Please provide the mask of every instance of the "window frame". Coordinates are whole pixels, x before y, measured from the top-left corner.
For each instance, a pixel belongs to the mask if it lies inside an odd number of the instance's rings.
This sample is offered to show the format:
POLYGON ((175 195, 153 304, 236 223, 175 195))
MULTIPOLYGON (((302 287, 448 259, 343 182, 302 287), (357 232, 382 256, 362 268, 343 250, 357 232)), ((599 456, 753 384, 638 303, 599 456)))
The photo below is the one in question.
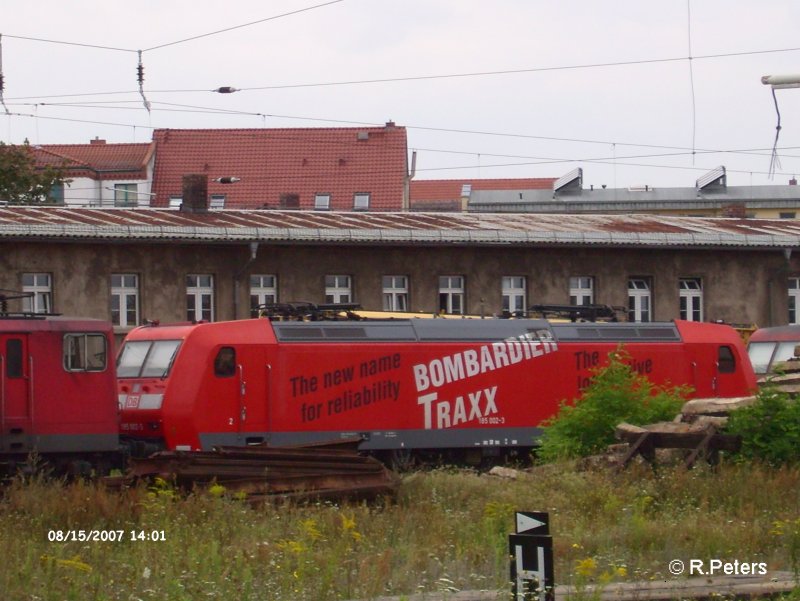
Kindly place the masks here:
POLYGON ((569 289, 570 305, 575 306, 584 306, 594 304, 595 300, 595 276, 579 275, 569 277, 569 289))
POLYGON ((353 211, 367 211, 370 209, 371 197, 371 193, 367 192, 356 192, 353 196, 353 211))
POLYGON ((652 282, 651 278, 643 276, 632 276, 628 278, 628 322, 647 323, 652 322, 652 282), (631 286, 636 283, 643 284, 645 287, 635 286, 631 286), (644 304, 648 305, 645 307, 641 306, 644 304))
POLYGON ((501 281, 502 310, 513 315, 520 312, 524 313, 527 312, 527 276, 502 276, 501 281))
POLYGON ((332 196, 330 193, 315 193, 314 200, 314 210, 330 210, 331 206, 332 196))
POLYGON ((116 328, 131 328, 140 324, 140 299, 139 278, 138 274, 132 273, 116 273, 111 275, 111 285, 110 289, 111 303, 110 312, 112 325, 116 328), (128 306, 128 299, 132 297, 134 299, 133 316, 133 323, 129 319, 129 314, 131 310, 128 306), (117 318, 115 320, 115 311, 114 306, 115 298, 118 298, 117 318), (119 283, 115 284, 115 278, 119 278, 119 283), (128 279, 132 277, 132 286, 128 279))
POLYGON ((278 302, 278 279, 276 274, 251 274, 249 281, 250 283, 249 291, 251 316, 258 317, 258 307, 265 304, 270 304, 278 302), (272 284, 267 286, 264 282, 266 278, 271 278, 272 284), (267 300, 268 295, 272 297, 272 300, 267 300), (259 285, 253 284, 256 279, 259 285))
POLYGON ((698 277, 679 278, 679 316, 681 320, 689 321, 702 322, 704 318, 704 291, 702 278, 698 277), (697 287, 689 286, 689 284, 697 284, 697 287))
POLYGON ((800 277, 789 277, 787 283, 788 301, 788 325, 796 325, 800 324, 800 277))
POLYGON ((402 312, 407 312, 409 309, 409 277, 405 275, 383 275, 381 280, 382 284, 383 311, 402 312))
POLYGON ((41 313, 48 314, 53 312, 53 277, 51 273, 41 272, 27 272, 22 274, 22 291, 25 292, 33 293, 33 296, 23 299, 23 311, 37 314, 41 313), (39 282, 40 278, 46 278, 46 285, 39 282), (32 283, 28 284, 25 283, 28 277, 32 278, 32 283))
POLYGON ((324 276, 325 302, 333 304, 346 304, 353 303, 353 278, 351 275, 337 274, 329 274, 324 276), (340 277, 346 283, 344 286, 340 282, 340 277), (346 301, 341 297, 347 296, 346 301))
POLYGON ((114 183, 114 206, 123 208, 126 207, 134 207, 138 205, 138 198, 139 192, 138 187, 138 183, 123 182, 121 183, 114 183))
POLYGON ((213 274, 187 274, 186 278, 187 320, 191 322, 198 322, 202 321, 213 322, 215 318, 215 299, 214 278, 213 274), (203 306, 204 298, 208 298, 208 308, 203 306), (200 280, 208 277, 208 284, 202 284, 200 280), (194 278, 194 284, 190 281, 194 278), (197 318, 199 312, 200 319, 197 318))
POLYGON ((438 275, 439 287, 439 311, 448 314, 462 315, 466 313, 465 309, 466 303, 466 279, 464 275, 438 275))
POLYGON ((77 372, 90 372, 97 373, 105 371, 108 366, 108 342, 104 334, 96 332, 66 332, 62 338, 62 366, 64 371, 72 373, 77 372), (93 340, 102 340, 102 366, 94 366, 90 365, 90 351, 95 350, 89 347, 90 338, 93 340), (72 358, 76 356, 80 354, 78 358, 82 363, 77 365, 72 365, 72 358), (75 352, 74 347, 68 349, 68 345, 77 344, 77 352, 75 352), (84 344, 79 344, 81 340, 84 344))

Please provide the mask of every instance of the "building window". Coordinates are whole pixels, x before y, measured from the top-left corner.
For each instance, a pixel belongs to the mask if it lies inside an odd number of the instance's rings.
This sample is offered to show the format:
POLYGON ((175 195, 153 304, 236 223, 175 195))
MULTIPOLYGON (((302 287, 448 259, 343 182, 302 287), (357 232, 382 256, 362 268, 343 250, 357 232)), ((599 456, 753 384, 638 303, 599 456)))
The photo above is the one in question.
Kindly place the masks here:
POLYGON ((590 305, 594 303, 594 278, 590 276, 574 276, 569 278, 569 292, 571 305, 590 305))
POLYGON ((382 277, 383 301, 383 309, 386 311, 408 311, 408 280, 407 276, 401 276, 391 275, 382 277))
POLYGON ((362 210, 364 211, 369 209, 370 201, 370 193, 354 193, 354 202, 353 206, 354 210, 362 210))
POLYGON ((628 283, 628 321, 637 322, 647 322, 651 321, 651 288, 649 278, 629 278, 628 283))
POLYGON ((679 282, 680 319, 691 321, 703 321, 702 293, 702 282, 700 278, 682 278, 679 282))
POLYGON ((132 327, 138 325, 139 321, 139 299, 138 276, 134 274, 112 274, 111 279, 111 320, 113 325, 120 327, 132 327))
POLYGON ((779 218, 782 219, 795 219, 796 217, 796 212, 779 212, 779 218))
POLYGON ((182 204, 183 200, 182 196, 173 196, 175 195, 169 197, 169 209, 180 209, 182 204))
POLYGON ((800 277, 793 277, 788 279, 788 298, 789 320, 789 324, 793 325, 800 324, 800 277))
POLYGON ((65 198, 65 187, 63 182, 61 183, 57 183, 52 185, 48 193, 48 197, 47 198, 48 202, 55 204, 64 204, 65 198))
POLYGON ((221 210, 225 208, 226 195, 222 194, 211 194, 210 199, 209 210, 221 210))
POLYGON ((325 303, 351 303, 353 298, 352 293, 352 280, 350 275, 325 275, 325 303))
POLYGON ((502 311, 513 314, 526 311, 526 278, 522 276, 502 276, 502 311))
POLYGON ((213 275, 188 275, 186 279, 187 289, 187 319, 192 322, 203 321, 214 321, 214 302, 213 275))
POLYGON ((439 311, 450 314, 463 314, 465 302, 464 276, 439 276, 439 311))
POLYGON ((317 210, 329 210, 330 208, 331 194, 315 194, 315 203, 314 208, 317 210))
POLYGON ((53 311, 52 294, 52 275, 45 273, 25 273, 22 277, 22 291, 31 294, 30 297, 23 299, 23 311, 35 313, 50 313, 53 311))
POLYGON ((129 207, 137 205, 138 195, 138 185, 134 183, 123 183, 114 185, 114 207, 129 207))
POLYGON ((250 304, 251 316, 256 317, 259 315, 259 307, 262 305, 277 303, 277 277, 274 275, 250 275, 250 304))

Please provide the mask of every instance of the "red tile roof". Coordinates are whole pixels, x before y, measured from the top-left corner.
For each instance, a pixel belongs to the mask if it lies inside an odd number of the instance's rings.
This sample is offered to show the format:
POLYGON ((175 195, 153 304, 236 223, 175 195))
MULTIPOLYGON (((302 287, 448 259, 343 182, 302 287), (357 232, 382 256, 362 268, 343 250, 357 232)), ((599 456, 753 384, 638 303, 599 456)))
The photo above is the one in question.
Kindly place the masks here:
POLYGON ((100 141, 87 144, 61 144, 34 146, 30 147, 35 157, 37 167, 65 167, 67 177, 87 177, 93 179, 147 179, 146 167, 152 155, 153 147, 151 143, 108 144, 100 141))
POLYGON ((315 194, 331 194, 330 209, 335 210, 353 210, 354 193, 370 193, 369 211, 401 210, 407 173, 407 145, 405 128, 389 124, 384 127, 340 128, 155 130, 153 139, 156 145, 156 156, 153 186, 154 197, 152 206, 168 206, 170 197, 182 195, 182 175, 197 173, 209 176, 209 194, 225 194, 225 208, 279 208, 281 195, 298 194, 300 209, 314 209, 315 194), (213 181, 217 177, 238 177, 242 180, 234 184, 220 184, 213 181))
POLYGON ((469 184, 472 190, 518 190, 541 189, 551 189, 557 178, 507 178, 505 179, 463 179, 441 180, 412 180, 410 196, 412 207, 416 203, 428 203, 461 201, 463 186, 469 184))

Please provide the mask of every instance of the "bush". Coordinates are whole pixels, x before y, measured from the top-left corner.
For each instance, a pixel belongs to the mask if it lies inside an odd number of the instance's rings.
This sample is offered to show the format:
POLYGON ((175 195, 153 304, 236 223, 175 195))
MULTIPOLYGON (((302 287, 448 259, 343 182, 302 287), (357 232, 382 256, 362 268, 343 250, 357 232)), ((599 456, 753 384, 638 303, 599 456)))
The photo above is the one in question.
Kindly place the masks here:
POLYGON ((732 413, 726 428, 727 433, 740 435, 742 439, 742 447, 738 456, 749 460, 756 459, 764 461, 772 465, 800 462, 800 403, 791 399, 788 394, 774 388, 768 387, 759 391, 755 403, 732 413))
POLYGON ((609 362, 607 366, 595 370, 589 385, 573 404, 563 400, 558 414, 546 422, 539 455, 544 461, 585 456, 599 451, 614 442, 614 432, 616 425, 623 421, 636 425, 640 425, 674 419, 688 395, 689 389, 685 387, 658 386, 636 372, 629 364, 631 358, 624 350, 620 349, 609 354, 609 362))

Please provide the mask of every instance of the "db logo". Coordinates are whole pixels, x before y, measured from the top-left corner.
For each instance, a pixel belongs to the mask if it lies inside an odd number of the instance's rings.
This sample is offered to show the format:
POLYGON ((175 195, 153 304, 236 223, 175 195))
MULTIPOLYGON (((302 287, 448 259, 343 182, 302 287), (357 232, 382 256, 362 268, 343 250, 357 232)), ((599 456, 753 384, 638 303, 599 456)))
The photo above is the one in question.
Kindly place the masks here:
POLYGON ((129 395, 126 400, 125 407, 127 409, 134 409, 138 408, 140 400, 140 395, 129 395))

